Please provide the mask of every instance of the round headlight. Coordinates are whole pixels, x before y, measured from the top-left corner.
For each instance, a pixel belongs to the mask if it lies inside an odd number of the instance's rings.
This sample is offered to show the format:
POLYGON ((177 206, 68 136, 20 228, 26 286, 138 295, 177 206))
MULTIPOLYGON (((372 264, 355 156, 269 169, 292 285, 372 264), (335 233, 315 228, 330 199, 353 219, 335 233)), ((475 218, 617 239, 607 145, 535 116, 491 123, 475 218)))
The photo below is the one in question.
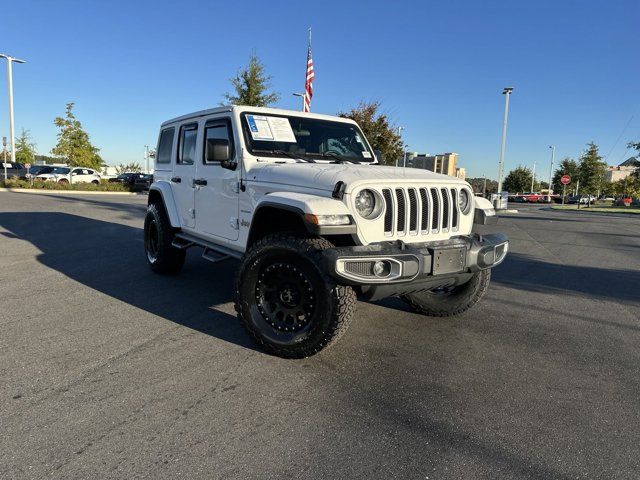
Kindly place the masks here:
POLYGON ((458 196, 458 205, 460 209, 463 214, 467 214, 469 212, 470 206, 470 198, 469 194, 467 190, 461 189, 458 196))
POLYGON ((379 214, 382 206, 382 202, 378 201, 376 195, 372 190, 364 189, 357 194, 355 200, 355 208, 359 215, 366 219, 371 219, 376 218, 379 214))

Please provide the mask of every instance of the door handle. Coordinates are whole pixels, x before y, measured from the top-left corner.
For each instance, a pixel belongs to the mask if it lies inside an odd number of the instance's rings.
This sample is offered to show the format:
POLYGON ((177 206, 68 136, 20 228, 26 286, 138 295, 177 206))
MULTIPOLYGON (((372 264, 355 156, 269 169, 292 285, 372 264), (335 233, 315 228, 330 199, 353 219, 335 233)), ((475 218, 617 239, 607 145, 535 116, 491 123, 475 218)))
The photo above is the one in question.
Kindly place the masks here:
POLYGON ((172 177, 170 180, 171 182, 176 183, 181 183, 181 177, 172 177))
POLYGON ((207 180, 205 179, 194 179, 193 184, 195 185, 202 186, 206 186, 207 184, 207 180))

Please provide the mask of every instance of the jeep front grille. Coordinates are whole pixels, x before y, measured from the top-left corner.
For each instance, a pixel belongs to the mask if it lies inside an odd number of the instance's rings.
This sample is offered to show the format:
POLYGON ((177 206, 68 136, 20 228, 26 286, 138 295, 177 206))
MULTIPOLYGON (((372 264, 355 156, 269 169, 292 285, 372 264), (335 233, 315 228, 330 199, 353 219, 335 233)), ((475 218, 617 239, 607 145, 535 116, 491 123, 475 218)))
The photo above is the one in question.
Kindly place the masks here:
POLYGON ((458 231, 460 215, 458 204, 458 191, 454 188, 431 188, 423 187, 419 188, 406 187, 393 189, 387 188, 381 189, 385 205, 384 224, 384 232, 386 236, 421 235, 458 231))

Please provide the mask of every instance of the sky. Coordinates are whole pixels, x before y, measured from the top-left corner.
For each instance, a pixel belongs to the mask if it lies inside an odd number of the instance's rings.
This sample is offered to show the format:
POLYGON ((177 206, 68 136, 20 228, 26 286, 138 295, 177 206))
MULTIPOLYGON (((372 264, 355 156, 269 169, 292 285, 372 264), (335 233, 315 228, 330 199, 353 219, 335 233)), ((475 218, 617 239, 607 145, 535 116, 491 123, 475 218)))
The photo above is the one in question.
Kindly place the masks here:
MULTIPOLYGON (((307 28, 312 27, 315 73, 312 112, 332 114, 349 109, 362 101, 378 100, 395 125, 404 126, 403 137, 410 151, 425 153, 457 152, 468 176, 497 176, 504 105, 503 86, 514 86, 509 112, 505 171, 522 165, 549 172, 551 144, 556 146, 556 158, 578 157, 590 140, 598 144, 608 164, 617 164, 634 153, 625 146, 630 140, 640 140, 640 0, 525 1, 354 1, 288 2, 273 0, 163 2, 159 1, 21 1, 3 9, 0 51, 28 61, 14 66, 15 130, 29 129, 40 154, 49 154, 57 139, 53 118, 64 113, 66 102, 75 102, 75 112, 107 163, 114 165, 144 160, 144 145, 155 146, 160 123, 172 117, 219 105, 230 88, 230 80, 254 51, 266 65, 274 90, 282 95, 277 107, 299 110, 301 101, 291 93, 303 91, 307 48, 307 28)), ((0 133, 8 137, 8 108, 4 60, 0 66, 0 133)))

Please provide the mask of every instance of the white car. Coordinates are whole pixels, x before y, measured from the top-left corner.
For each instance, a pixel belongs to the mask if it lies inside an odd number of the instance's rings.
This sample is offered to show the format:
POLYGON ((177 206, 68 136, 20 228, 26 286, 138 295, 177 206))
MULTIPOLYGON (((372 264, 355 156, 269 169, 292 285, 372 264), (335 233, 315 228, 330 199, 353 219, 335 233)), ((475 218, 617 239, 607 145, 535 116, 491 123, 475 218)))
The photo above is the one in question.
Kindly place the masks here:
POLYGON ((94 170, 83 167, 55 167, 52 172, 49 173, 36 175, 35 179, 43 181, 55 181, 61 183, 87 183, 100 184, 100 175, 94 170))
POLYGON ((297 358, 313 355, 334 342, 345 331, 355 309, 357 295, 368 301, 397 295, 418 313, 440 317, 462 314, 480 300, 489 286, 491 268, 504 261, 508 248, 508 237, 499 233, 480 235, 472 233, 473 225, 498 222, 491 202, 473 195, 470 184, 460 179, 420 169, 382 166, 358 125, 350 119, 296 111, 240 106, 231 106, 197 112, 162 123, 144 227, 144 245, 148 264, 155 273, 178 273, 185 260, 185 251, 194 246, 203 248, 203 258, 215 262, 230 259, 240 260, 235 286, 235 307, 242 324, 260 347, 277 356, 297 358))

